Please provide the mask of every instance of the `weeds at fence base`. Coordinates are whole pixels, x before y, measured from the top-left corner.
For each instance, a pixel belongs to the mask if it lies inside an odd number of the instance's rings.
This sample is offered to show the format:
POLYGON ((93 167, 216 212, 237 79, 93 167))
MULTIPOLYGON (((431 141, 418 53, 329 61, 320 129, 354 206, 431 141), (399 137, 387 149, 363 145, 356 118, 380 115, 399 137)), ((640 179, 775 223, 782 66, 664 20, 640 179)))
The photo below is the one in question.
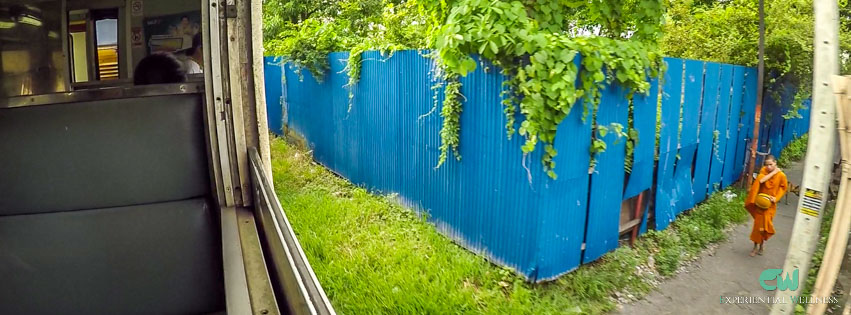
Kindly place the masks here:
POLYGON ((800 137, 789 142, 789 144, 782 150, 777 162, 778 166, 782 168, 785 168, 790 166, 792 162, 801 161, 805 156, 808 143, 808 134, 804 134, 804 135, 800 137))

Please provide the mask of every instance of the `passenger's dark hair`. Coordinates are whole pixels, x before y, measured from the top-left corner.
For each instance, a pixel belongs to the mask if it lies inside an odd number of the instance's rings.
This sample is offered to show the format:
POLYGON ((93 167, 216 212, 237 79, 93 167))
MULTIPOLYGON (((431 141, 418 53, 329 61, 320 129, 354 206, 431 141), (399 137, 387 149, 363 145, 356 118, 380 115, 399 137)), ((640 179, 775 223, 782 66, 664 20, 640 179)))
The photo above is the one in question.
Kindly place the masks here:
POLYGON ((771 155, 767 155, 765 159, 764 158, 764 163, 770 160, 770 161, 774 161, 776 164, 777 160, 775 157, 776 156, 771 155))
POLYGON ((174 83, 186 82, 186 73, 183 64, 173 56, 168 54, 155 53, 143 58, 136 67, 134 74, 134 85, 140 85, 174 83))
POLYGON ((196 52, 201 46, 202 44, 202 39, 200 31, 193 36, 192 41, 192 46, 186 50, 186 55, 189 56, 193 56, 196 52))

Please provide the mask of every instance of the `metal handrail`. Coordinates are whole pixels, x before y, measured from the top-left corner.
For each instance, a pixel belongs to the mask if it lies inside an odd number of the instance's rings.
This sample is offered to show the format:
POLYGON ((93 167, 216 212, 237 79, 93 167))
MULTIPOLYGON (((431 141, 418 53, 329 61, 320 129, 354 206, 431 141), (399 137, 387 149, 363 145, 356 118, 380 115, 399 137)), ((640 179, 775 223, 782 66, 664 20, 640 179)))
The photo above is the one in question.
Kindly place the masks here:
POLYGON ((249 149, 251 173, 255 205, 255 214, 259 219, 261 234, 265 237, 267 249, 270 255, 265 255, 270 262, 269 267, 274 270, 278 281, 276 288, 283 297, 287 304, 282 306, 293 314, 311 314, 332 315, 336 314, 314 273, 297 239, 278 199, 273 190, 269 176, 265 175, 257 149, 253 147, 249 149))
POLYGON ((187 83, 149 85, 139 86, 114 87, 80 90, 76 91, 24 96, 19 96, 2 99, 0 99, 0 109, 30 106, 48 105, 113 99, 130 98, 185 94, 198 94, 204 91, 204 83, 185 82, 187 83))

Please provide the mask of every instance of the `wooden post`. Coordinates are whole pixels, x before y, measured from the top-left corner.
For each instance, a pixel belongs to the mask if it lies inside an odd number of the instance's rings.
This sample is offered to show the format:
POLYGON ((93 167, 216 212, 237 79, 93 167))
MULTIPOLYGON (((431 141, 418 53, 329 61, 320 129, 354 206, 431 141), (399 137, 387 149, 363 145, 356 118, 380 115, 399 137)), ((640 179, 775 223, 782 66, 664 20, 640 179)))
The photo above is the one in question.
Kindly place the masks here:
MULTIPOLYGON (((836 106, 841 156, 842 174, 839 191, 839 196, 837 201, 833 219, 821 266, 817 276, 812 296, 820 298, 830 296, 839 272, 848 239, 848 232, 851 225, 851 210, 849 210, 848 197, 849 182, 851 178, 848 161, 851 156, 851 145, 847 127, 851 124, 851 111, 849 107, 851 103, 851 77, 832 76, 833 88, 836 98, 836 106)), ((809 305, 807 314, 823 314, 827 306, 824 302, 809 305)))
POLYGON ((813 254, 817 246, 824 206, 828 199, 836 137, 836 114, 835 97, 830 85, 831 77, 839 72, 839 14, 838 5, 835 0, 814 0, 814 26, 813 101, 811 107, 809 136, 801 186, 801 196, 799 200, 786 258, 783 268, 783 274, 793 273, 797 270, 799 274, 799 285, 793 290, 777 291, 775 295, 779 302, 773 305, 771 315, 792 314, 795 306, 789 300, 789 296, 800 296, 805 285, 813 254))
POLYGON ((643 215, 644 209, 644 205, 643 198, 646 191, 642 191, 638 196, 636 202, 636 207, 634 212, 636 221, 637 219, 639 223, 635 225, 631 231, 630 246, 634 246, 635 240, 636 240, 641 226, 641 222, 643 215))
POLYGON ((751 146, 750 158, 748 162, 747 173, 746 188, 750 189, 753 179, 753 175, 758 147, 758 140, 761 117, 761 108, 764 96, 764 42, 765 34, 764 11, 764 0, 759 0, 759 36, 758 59, 757 95, 755 111, 753 136, 751 146))

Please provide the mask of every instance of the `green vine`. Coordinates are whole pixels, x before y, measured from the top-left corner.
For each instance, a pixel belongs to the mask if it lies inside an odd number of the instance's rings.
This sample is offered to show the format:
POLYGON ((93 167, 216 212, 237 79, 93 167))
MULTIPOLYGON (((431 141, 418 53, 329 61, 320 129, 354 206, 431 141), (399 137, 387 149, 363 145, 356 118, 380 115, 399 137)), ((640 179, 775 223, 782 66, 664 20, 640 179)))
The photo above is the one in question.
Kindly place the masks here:
POLYGON ((634 127, 634 100, 629 100, 628 115, 628 126, 626 147, 624 165, 624 169, 626 174, 631 174, 634 163, 634 149, 638 142, 638 131, 634 127))
POLYGON ((719 154, 720 148, 720 131, 718 130, 714 130, 713 133, 713 141, 712 145, 713 147, 712 151, 714 152, 715 159, 719 162, 723 162, 719 154))
POLYGON ((785 119, 790 119, 802 118, 804 117, 800 114, 800 110, 806 109, 806 105, 802 104, 805 100, 810 98, 810 93, 803 89, 799 89, 796 93, 793 100, 787 113, 782 116, 785 119))
POLYGON ((347 60, 346 68, 343 71, 347 71, 348 81, 345 87, 347 88, 348 94, 348 107, 347 112, 351 112, 354 96, 354 88, 360 77, 361 64, 362 54, 365 49, 365 45, 360 44, 353 47, 349 52, 349 56, 347 60))
POLYGON ((630 135, 624 131, 624 126, 619 123, 611 123, 607 126, 603 125, 598 125, 594 128, 598 131, 594 134, 590 148, 591 159, 590 168, 592 171, 596 164, 597 155, 598 155, 606 150, 607 146, 603 138, 610 132, 614 133, 617 137, 613 144, 619 144, 623 139, 627 139, 627 147, 630 147, 630 135))
POLYGON ((443 125, 440 132, 441 139, 440 154, 437 166, 438 168, 447 160, 447 152, 451 149, 456 159, 460 160, 461 156, 458 148, 460 141, 459 133, 460 127, 460 116, 462 109, 461 97, 463 97, 460 92, 461 84, 457 75, 451 74, 444 75, 445 87, 445 97, 442 105, 441 114, 443 118, 443 125))
MULTIPOLYGON (((553 145, 558 125, 571 111, 576 103, 582 100, 582 121, 595 114, 600 101, 600 90, 613 83, 627 89, 629 99, 635 93, 648 93, 649 87, 648 76, 657 76, 662 69, 661 54, 656 41, 660 38, 663 7, 663 0, 574 0, 552 1, 508 0, 456 0, 452 1, 414 0, 342 0, 325 4, 304 3, 305 10, 288 11, 295 8, 283 2, 270 3, 267 9, 284 14, 264 16, 268 30, 265 45, 270 53, 283 56, 299 68, 308 68, 319 81, 329 69, 327 54, 334 51, 350 51, 345 70, 348 74, 349 110, 352 106, 355 86, 359 80, 364 51, 376 49, 384 52, 402 49, 433 49, 434 60, 441 74, 435 86, 443 90, 441 141, 438 167, 445 162, 450 153, 460 160, 460 117, 464 100, 459 79, 478 68, 474 53, 498 67, 507 78, 502 94, 507 138, 516 133, 523 137, 522 151, 526 157, 541 144, 543 169, 551 177, 556 178, 554 157, 558 154, 553 145), (515 119, 519 113, 523 119, 515 119)), ((595 140, 591 148, 597 153, 602 152, 604 143, 595 140)))
MULTIPOLYGON (((583 122, 590 111, 596 112, 600 99, 601 91, 607 84, 616 83, 628 90, 630 99, 634 93, 648 93, 650 85, 647 76, 657 76, 662 66, 661 55, 653 39, 658 35, 662 11, 661 0, 620 1, 610 0, 597 0, 588 5, 583 1, 562 5, 557 2, 538 2, 469 0, 458 2, 451 10, 445 24, 441 26, 435 39, 439 62, 447 72, 463 76, 475 70, 476 64, 471 54, 478 54, 498 66, 509 76, 507 98, 503 101, 508 135, 514 134, 514 117, 518 108, 524 118, 516 132, 524 137, 523 154, 529 154, 541 142, 544 147, 542 162, 544 170, 551 177, 556 178, 554 157, 558 154, 553 145, 558 124, 569 114, 573 106, 579 99, 583 99, 583 122), (572 25, 586 27, 586 33, 596 24, 600 36, 575 36, 566 31, 572 25), (581 69, 574 60, 581 55, 581 69), (589 15, 591 20, 578 20, 589 15)), ((457 146, 457 131, 452 124, 445 124, 440 136, 449 138, 447 142, 457 146)), ((595 139, 591 147, 592 155, 605 150, 605 144, 595 139)), ((457 99, 461 90, 450 90, 448 85, 445 91, 446 98, 457 99)), ((442 147, 441 156, 446 156, 448 147, 442 147)), ((446 111, 453 114, 461 111, 446 111)))
POLYGON ((638 131, 633 128, 629 128, 627 135, 626 149, 624 167, 626 173, 631 174, 634 164, 635 160, 634 155, 634 151, 639 142, 639 138, 638 131))

